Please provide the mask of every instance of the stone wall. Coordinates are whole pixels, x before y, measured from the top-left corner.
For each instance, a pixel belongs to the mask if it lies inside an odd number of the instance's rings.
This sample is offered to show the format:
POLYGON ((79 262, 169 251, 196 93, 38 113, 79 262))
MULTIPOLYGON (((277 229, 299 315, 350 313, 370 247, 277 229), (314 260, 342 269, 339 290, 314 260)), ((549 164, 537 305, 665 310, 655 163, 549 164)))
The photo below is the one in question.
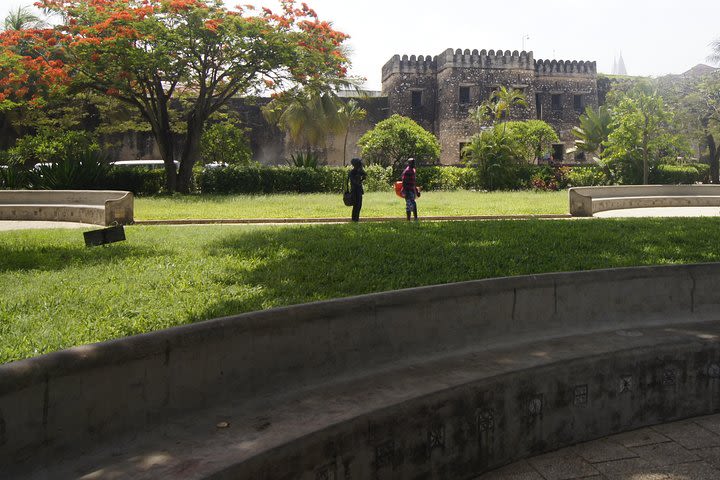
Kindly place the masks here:
MULTIPOLYGON (((236 112, 242 123, 248 130, 247 134, 253 154, 253 160, 265 165, 286 165, 286 160, 299 148, 292 144, 285 134, 275 126, 268 124, 262 116, 261 107, 271 100, 265 98, 254 101, 246 101, 242 99, 232 99, 227 108, 236 112)), ((388 116, 387 97, 357 98, 359 105, 368 112, 365 120, 352 125, 345 140, 345 133, 331 134, 327 139, 325 148, 320 150, 321 161, 330 165, 343 165, 343 153, 346 144, 346 164, 354 156, 359 156, 357 142, 361 136, 378 122, 388 116)), ((144 159, 161 159, 160 151, 151 132, 130 131, 122 134, 108 135, 100 139, 107 149, 109 161, 144 159)), ((176 143, 176 160, 182 147, 182 137, 178 136, 176 143)))
POLYGON ((383 94, 388 96, 389 112, 409 116, 438 137, 442 148, 441 161, 444 165, 460 162, 460 147, 479 131, 479 126, 468 118, 469 112, 491 96, 492 92, 501 86, 519 89, 525 93, 528 104, 526 108, 516 108, 511 116, 513 120, 544 119, 556 129, 565 147, 570 147, 575 143, 570 130, 578 124, 578 116, 586 106, 598 107, 597 75, 595 62, 535 60, 532 52, 457 50, 448 49, 437 56, 394 56, 383 68, 383 94), (420 92, 423 102, 422 109, 412 108, 413 91, 420 92))
POLYGON ((78 478, 80 469, 64 475, 61 469, 74 459, 84 465, 83 473, 124 471, 131 478, 178 478, 178 471, 194 478, 279 479, 357 478, 366 479, 468 478, 518 458, 646 425, 717 412, 720 384, 719 264, 665 266, 536 275, 483 280, 373 294, 249 313, 71 349, 0 366, 0 461, 6 478, 26 478, 27 471, 45 462, 45 478, 78 478), (215 428, 216 422, 231 417, 229 429, 215 428))

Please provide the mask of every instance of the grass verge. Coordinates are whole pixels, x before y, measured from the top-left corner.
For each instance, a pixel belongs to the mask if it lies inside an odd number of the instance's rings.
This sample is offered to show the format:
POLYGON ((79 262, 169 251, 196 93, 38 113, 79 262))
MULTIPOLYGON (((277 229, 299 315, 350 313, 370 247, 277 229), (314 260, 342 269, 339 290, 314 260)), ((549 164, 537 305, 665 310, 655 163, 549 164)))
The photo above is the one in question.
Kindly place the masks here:
MULTIPOLYGON (((350 217, 351 209, 343 205, 341 195, 337 194, 278 194, 274 195, 230 195, 226 196, 208 195, 160 197, 140 197, 135 199, 135 220, 145 220, 269 218, 309 218, 350 217)), ((454 191, 450 192, 425 192, 418 201, 420 216, 501 215, 526 214, 568 214, 568 191, 550 192, 522 191, 512 192, 486 192, 454 191)), ((368 217, 400 217, 404 215, 405 201, 390 192, 372 192, 365 194, 361 216, 368 217)))
POLYGON ((257 226, 127 227, 127 242, 96 248, 85 248, 79 231, 21 231, 0 233, 0 362, 6 362, 77 345, 146 332, 225 315, 311 301, 402 288, 500 276, 656 264, 711 262, 720 261, 720 244, 716 240, 720 219, 706 218, 618 219, 428 223, 401 222, 280 227, 257 226))

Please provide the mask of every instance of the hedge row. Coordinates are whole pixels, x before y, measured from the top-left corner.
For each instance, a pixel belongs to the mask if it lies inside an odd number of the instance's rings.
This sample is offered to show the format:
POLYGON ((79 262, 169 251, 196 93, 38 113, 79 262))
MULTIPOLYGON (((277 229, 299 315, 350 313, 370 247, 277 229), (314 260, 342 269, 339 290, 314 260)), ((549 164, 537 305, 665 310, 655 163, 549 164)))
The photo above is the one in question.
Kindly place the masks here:
POLYGON ((710 167, 706 164, 694 163, 696 164, 672 165, 668 164, 660 165, 651 170, 649 177, 650 183, 657 184, 691 184, 701 182, 707 182, 709 179, 709 173, 710 167))
MULTIPOLYGON (((348 170, 343 167, 322 167, 318 168, 243 166, 229 166, 229 167, 203 170, 198 168, 194 173, 194 185, 197 192, 213 194, 249 194, 339 192, 344 191, 348 170)), ((554 167, 528 165, 516 171, 518 188, 554 189, 577 186, 604 185, 608 183, 606 174, 600 166, 554 167)), ((481 190, 485 188, 479 171, 474 168, 427 166, 417 168, 417 183, 425 190, 481 190)), ((165 170, 136 169, 112 169, 100 188, 107 189, 128 190, 140 195, 151 195, 163 192, 165 183, 165 170)), ((689 184, 708 180, 709 167, 703 163, 682 165, 661 165, 651 169, 650 182, 657 184, 689 184)), ((399 179, 391 167, 369 166, 366 171, 365 191, 390 191, 393 182, 399 179)), ((13 175, 11 170, 0 170, 0 188, 28 188, 22 185, 22 175, 13 175)))

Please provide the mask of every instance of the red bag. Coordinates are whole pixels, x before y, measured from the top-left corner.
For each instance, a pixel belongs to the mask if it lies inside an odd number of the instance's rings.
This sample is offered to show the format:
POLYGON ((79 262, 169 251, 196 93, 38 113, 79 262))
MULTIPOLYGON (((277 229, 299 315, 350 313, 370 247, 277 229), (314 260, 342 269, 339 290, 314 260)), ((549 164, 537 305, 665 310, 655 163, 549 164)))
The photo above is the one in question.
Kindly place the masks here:
POLYGON ((403 198, 404 198, 403 191, 402 193, 402 188, 403 184, 402 181, 396 181, 394 185, 394 189, 397 196, 403 198))

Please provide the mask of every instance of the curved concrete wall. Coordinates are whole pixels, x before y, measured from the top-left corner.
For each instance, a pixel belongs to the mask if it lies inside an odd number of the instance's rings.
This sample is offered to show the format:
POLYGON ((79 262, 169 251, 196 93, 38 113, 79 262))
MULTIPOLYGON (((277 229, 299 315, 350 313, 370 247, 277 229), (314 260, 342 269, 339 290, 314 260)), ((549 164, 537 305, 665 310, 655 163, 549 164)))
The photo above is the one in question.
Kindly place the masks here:
POLYGON ((235 403, 289 392, 343 378, 373 375, 384 370, 466 351, 478 351, 605 331, 717 320, 720 303, 720 264, 636 268, 502 278, 412 289, 288 307, 224 318, 94 345, 85 346, 0 366, 0 463, 24 452, 59 449, 86 442, 96 442, 122 430, 142 428, 176 415, 232 399, 235 403))
POLYGON ((570 214, 574 216, 591 216, 597 212, 608 210, 632 208, 696 206, 720 206, 720 185, 628 185, 626 186, 583 187, 574 187, 569 189, 570 214))
POLYGON ((0 220, 30 220, 63 221, 95 224, 99 225, 128 224, 133 222, 134 210, 133 193, 124 191, 77 190, 0 190, 0 220))

